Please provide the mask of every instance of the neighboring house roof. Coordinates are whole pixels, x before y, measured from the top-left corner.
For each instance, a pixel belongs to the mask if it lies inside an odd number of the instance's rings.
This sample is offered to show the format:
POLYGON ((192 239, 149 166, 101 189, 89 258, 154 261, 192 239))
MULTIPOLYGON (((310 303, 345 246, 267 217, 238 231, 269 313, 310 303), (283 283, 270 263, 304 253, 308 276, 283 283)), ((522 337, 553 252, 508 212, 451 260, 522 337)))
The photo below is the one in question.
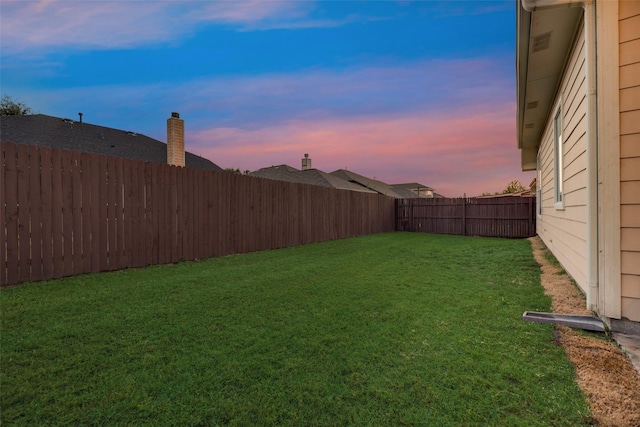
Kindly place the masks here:
POLYGON ((347 190, 371 193, 375 193, 374 192, 356 184, 349 182, 316 169, 300 170, 287 165, 280 165, 260 169, 250 173, 251 176, 284 181, 301 183, 347 190))
POLYGON ((366 177, 345 169, 341 169, 330 173, 330 175, 334 176, 361 186, 381 194, 396 198, 410 198, 417 197, 417 195, 410 191, 397 191, 388 184, 377 180, 366 177))
MULTIPOLYGON (((371 179, 353 172, 343 169, 328 173, 315 169, 300 170, 285 164, 274 166, 260 169, 249 174, 253 176, 277 180, 302 183, 362 192, 383 194, 390 197, 399 198, 417 198, 426 196, 420 196, 410 189, 401 186, 397 188, 378 180, 371 179)), ((430 187, 428 187, 417 184, 421 189, 430 187)))
MULTIPOLYGON (((402 183, 400 184, 391 184, 392 188, 397 192, 402 193, 409 191, 413 193, 413 197, 419 196, 420 197, 435 197, 435 193, 434 189, 425 185, 418 183, 402 183)), ((405 198, 412 197, 410 196, 406 196, 405 198)))
MULTIPOLYGON (((160 141, 141 134, 86 123, 39 114, 31 115, 0 116, 0 141, 51 147, 121 157, 158 163, 167 163, 167 145, 160 141)), ((186 167, 206 170, 223 171, 220 167, 209 160, 186 151, 185 156, 186 167)))
POLYGON ((418 183, 402 183, 400 184, 390 184, 394 187, 396 187, 407 188, 413 190, 419 190, 417 189, 423 190, 425 189, 430 190, 434 190, 434 189, 428 186, 418 183))

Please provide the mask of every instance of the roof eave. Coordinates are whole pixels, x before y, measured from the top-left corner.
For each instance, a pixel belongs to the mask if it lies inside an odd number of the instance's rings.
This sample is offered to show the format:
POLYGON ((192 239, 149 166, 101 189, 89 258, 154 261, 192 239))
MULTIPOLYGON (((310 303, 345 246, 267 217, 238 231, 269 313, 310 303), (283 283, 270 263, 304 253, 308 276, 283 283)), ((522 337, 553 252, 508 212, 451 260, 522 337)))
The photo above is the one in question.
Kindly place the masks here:
POLYGON ((547 119, 553 106, 555 96, 561 80, 563 70, 575 36, 575 27, 580 15, 575 7, 581 3, 572 0, 548 0, 528 1, 531 12, 524 8, 521 0, 517 0, 516 27, 516 43, 517 111, 516 115, 517 127, 517 146, 521 151, 521 167, 523 171, 536 170, 535 161, 540 138, 547 119), (546 32, 551 40, 551 48, 531 53, 531 41, 546 32), (527 105, 537 105, 537 110, 527 110, 527 105), (541 68, 547 72, 541 73, 541 68), (531 30, 535 23, 535 30, 531 30))
POLYGON ((516 41, 516 56, 517 92, 517 132, 518 148, 522 148, 522 129, 524 118, 524 109, 521 107, 525 105, 526 97, 526 89, 528 58, 530 34, 530 27, 531 13, 526 11, 521 7, 520 0, 516 0, 517 6, 516 41))

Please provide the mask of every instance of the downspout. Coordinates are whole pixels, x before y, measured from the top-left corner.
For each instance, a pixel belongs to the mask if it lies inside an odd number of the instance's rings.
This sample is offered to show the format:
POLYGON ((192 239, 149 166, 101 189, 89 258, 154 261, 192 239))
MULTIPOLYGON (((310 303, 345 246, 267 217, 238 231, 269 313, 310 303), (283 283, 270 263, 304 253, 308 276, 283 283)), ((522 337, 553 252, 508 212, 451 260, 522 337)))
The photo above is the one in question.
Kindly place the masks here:
POLYGON ((586 85, 587 109, 586 115, 587 125, 587 147, 586 151, 587 163, 587 181, 586 185, 587 197, 587 226, 586 246, 587 290, 586 294, 587 308, 598 313, 599 303, 599 256, 598 201, 598 137, 597 86, 596 41, 596 15, 595 0, 521 0, 523 8, 530 13, 540 9, 559 7, 582 7, 584 11, 583 20, 585 39, 585 62, 587 66, 585 80, 586 85))
POLYGON ((598 196, 598 122, 597 99, 597 66, 596 9, 595 0, 585 0, 584 5, 585 48, 585 62, 587 66, 586 75, 587 101, 587 158, 587 277, 588 290, 586 296, 588 309, 597 312, 599 308, 599 226, 598 209, 599 205, 598 196))

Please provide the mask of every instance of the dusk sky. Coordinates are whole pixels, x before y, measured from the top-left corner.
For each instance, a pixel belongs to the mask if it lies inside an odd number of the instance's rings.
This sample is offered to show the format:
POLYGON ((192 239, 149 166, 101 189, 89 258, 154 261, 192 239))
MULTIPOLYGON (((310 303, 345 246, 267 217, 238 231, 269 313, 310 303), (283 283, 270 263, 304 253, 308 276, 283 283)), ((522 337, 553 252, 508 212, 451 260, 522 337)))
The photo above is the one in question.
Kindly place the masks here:
POLYGON ((166 120, 174 110, 185 120, 187 150, 209 159, 223 168, 253 169, 282 164, 299 167, 304 153, 309 153, 315 168, 328 172, 343 168, 390 183, 419 182, 448 197, 500 191, 514 178, 528 186, 534 173, 522 173, 516 141, 515 94, 515 1, 191 1, 0 1, 0 92, 30 107, 32 112, 77 120, 81 111, 84 122, 141 133, 166 142, 166 120))

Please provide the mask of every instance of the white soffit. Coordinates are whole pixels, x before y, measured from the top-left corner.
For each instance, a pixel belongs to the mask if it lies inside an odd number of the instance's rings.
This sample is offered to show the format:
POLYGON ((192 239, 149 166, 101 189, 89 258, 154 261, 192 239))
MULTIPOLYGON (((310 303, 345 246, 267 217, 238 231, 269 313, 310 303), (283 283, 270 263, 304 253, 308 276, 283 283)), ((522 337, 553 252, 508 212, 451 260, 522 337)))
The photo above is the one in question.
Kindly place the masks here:
POLYGON ((539 147, 540 139, 558 88, 582 14, 582 7, 569 7, 565 5, 536 11, 529 13, 519 9, 518 26, 517 76, 518 80, 518 147, 522 149, 539 147))

